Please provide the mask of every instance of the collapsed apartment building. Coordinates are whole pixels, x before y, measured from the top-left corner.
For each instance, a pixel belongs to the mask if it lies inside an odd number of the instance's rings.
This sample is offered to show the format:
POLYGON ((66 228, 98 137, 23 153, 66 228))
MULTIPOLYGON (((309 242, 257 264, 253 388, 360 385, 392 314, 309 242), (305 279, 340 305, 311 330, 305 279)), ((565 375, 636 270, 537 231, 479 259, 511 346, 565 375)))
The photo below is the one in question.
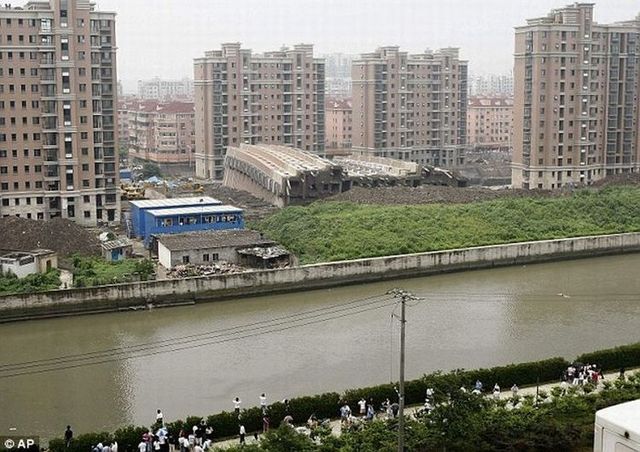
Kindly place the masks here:
POLYGON ((406 186, 415 187, 423 184, 452 185, 460 186, 460 181, 450 172, 423 166, 417 163, 388 158, 365 155, 344 156, 329 160, 307 151, 279 145, 253 145, 243 144, 239 147, 229 147, 226 154, 223 184, 232 188, 246 191, 277 206, 282 207, 289 205, 304 204, 349 190, 353 187, 406 186))
POLYGON ((342 191, 343 171, 340 166, 309 152, 289 147, 277 145, 249 145, 243 144, 239 147, 229 147, 225 159, 223 185, 246 191, 279 207, 304 203, 343 192, 342 191))

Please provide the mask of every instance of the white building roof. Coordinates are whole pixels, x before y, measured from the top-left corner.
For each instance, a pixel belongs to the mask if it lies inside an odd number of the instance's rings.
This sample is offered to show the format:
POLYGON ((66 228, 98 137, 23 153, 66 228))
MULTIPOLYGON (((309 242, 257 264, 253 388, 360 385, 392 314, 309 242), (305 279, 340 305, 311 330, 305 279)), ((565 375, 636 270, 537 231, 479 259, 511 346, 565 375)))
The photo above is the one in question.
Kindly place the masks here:
POLYGON ((640 441, 640 400, 637 400, 616 405, 600 410, 596 412, 596 424, 609 430, 617 433, 624 437, 626 431, 629 435, 631 440, 636 441, 640 441))
POLYGON ((202 196, 198 197, 170 198, 164 199, 150 200, 130 201, 130 204, 141 209, 166 208, 171 207, 177 207, 199 205, 221 205, 223 202, 208 196, 202 196))
POLYGON ((205 205, 201 206, 196 206, 179 208, 165 209, 147 210, 147 212, 153 216, 167 216, 201 214, 213 214, 236 213, 242 213, 243 209, 228 205, 220 205, 210 206, 205 205))

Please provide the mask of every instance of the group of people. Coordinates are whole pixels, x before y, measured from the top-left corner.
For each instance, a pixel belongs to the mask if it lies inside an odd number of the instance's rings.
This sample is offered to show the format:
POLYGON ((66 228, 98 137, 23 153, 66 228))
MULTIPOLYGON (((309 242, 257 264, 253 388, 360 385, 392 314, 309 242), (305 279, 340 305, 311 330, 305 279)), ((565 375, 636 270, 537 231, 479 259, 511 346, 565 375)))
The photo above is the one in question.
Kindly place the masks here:
POLYGON ((582 386, 589 383, 597 386, 599 382, 603 377, 603 374, 596 364, 588 364, 574 363, 567 368, 563 373, 561 379, 561 383, 563 387, 568 385, 577 386, 582 386))
MULTIPOLYGON (((376 416, 373 399, 366 400, 365 398, 361 398, 357 403, 359 413, 359 417, 354 415, 350 407, 346 402, 340 406, 340 412, 341 426, 344 428, 349 428, 363 420, 366 421, 372 421, 376 416)), ((397 418, 399 411, 399 405, 396 401, 392 403, 388 398, 380 405, 380 413, 390 419, 397 418)))
MULTIPOLYGON (((491 391, 492 396, 495 400, 499 400, 501 398, 502 392, 501 388, 498 383, 495 383, 491 391)), ((478 395, 482 394, 484 389, 484 385, 480 380, 476 380, 474 387, 471 393, 478 395)), ((511 394, 514 399, 518 397, 519 388, 517 384, 513 384, 511 388, 511 394)), ((427 399, 429 399, 429 391, 431 391, 431 395, 433 395, 433 389, 427 389, 427 399)), ((467 391, 466 387, 461 386, 460 391, 466 393, 467 391)))
MULTIPOLYGON (((239 438, 240 444, 245 444, 246 433, 246 429, 242 422, 242 413, 241 408, 242 402, 239 397, 235 397, 232 401, 234 412, 237 417, 239 424, 239 438)), ((269 430, 270 422, 269 407, 267 403, 267 398, 265 393, 261 393, 259 397, 259 402, 261 410, 263 427, 261 433, 265 433, 269 430)), ((292 425, 293 423, 293 418, 290 413, 290 404, 289 399, 284 399, 282 402, 285 412, 285 416, 283 420, 283 424, 292 425)), ((258 433, 254 432, 254 439, 258 441, 258 433)))

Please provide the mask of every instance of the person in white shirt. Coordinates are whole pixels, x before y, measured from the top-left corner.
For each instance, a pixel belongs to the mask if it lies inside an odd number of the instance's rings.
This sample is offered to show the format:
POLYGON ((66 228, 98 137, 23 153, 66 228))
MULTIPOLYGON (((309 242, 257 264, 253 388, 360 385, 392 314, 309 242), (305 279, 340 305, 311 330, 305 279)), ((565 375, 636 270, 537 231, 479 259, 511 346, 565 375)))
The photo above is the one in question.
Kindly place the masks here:
POLYGON ((141 441, 138 446, 139 452, 146 452, 147 450, 147 443, 145 441, 141 441))
POLYGON ((244 425, 240 425, 239 438, 240 444, 243 445, 245 444, 245 439, 246 431, 244 425))
POLYGON ((235 414, 239 417, 240 413, 241 399, 240 401, 239 397, 236 397, 233 401, 235 414))
POLYGON ((260 396, 260 406, 262 410, 263 415, 265 414, 267 409, 266 394, 264 393, 263 392, 260 396))
POLYGON ((365 416, 366 412, 366 406, 367 404, 365 399, 363 398, 361 398, 358 403, 359 407, 360 414, 363 418, 365 416))
POLYGON ((163 416, 164 418, 162 411, 159 409, 157 409, 156 419, 156 423, 160 425, 163 425, 163 416))

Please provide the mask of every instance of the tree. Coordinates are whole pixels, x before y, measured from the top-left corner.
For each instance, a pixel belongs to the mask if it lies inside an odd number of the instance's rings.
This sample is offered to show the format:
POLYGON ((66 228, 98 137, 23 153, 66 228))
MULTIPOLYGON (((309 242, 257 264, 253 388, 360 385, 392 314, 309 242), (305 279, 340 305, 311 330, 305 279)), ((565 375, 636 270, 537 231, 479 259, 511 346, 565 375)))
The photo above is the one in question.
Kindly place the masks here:
POLYGON ((162 174, 160 168, 157 164, 149 162, 148 162, 143 165, 142 173, 143 179, 147 179, 154 176, 159 177, 161 177, 162 174))

